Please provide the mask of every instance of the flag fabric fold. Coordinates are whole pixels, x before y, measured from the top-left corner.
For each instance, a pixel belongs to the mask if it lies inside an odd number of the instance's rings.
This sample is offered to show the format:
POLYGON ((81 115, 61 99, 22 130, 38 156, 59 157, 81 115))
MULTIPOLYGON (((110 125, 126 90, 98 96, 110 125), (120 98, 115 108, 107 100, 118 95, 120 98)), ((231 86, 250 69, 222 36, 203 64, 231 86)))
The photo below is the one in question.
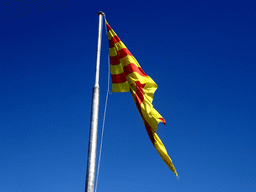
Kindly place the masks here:
POLYGON ((133 98, 145 126, 150 139, 162 159, 173 172, 178 176, 178 175, 170 157, 169 156, 162 142, 156 133, 157 129, 157 125, 161 122, 166 125, 164 118, 154 109, 152 104, 154 92, 155 92, 157 88, 157 84, 144 72, 137 61, 113 30, 105 19, 108 33, 109 46, 110 64, 110 68, 112 80, 112 92, 130 92, 133 98))

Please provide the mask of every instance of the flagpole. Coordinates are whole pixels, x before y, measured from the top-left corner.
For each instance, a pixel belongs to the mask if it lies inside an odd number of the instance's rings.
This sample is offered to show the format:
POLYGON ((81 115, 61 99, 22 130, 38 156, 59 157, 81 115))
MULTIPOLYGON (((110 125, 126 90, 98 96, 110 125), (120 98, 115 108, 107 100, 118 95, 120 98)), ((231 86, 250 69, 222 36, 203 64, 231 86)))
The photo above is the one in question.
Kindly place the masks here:
POLYGON ((95 79, 95 83, 93 89, 92 103, 91 114, 90 132, 89 143, 88 152, 87 163, 86 184, 85 188, 85 192, 94 192, 95 175, 96 155, 97 142, 98 122, 99 101, 99 89, 100 91, 99 84, 99 79, 100 59, 101 48, 102 30, 102 18, 104 14, 103 12, 98 12, 99 19, 98 32, 98 36, 97 53, 96 62, 95 79))

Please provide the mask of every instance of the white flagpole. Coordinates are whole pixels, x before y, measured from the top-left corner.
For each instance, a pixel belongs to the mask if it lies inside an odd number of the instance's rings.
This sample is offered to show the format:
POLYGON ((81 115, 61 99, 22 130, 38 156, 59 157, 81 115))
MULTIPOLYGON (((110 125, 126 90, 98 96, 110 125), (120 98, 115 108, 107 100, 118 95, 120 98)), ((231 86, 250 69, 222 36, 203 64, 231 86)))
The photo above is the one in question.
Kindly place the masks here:
POLYGON ((86 181, 85 192, 94 192, 95 176, 96 155, 97 142, 98 122, 99 101, 99 89, 100 91, 99 84, 99 79, 100 59, 101 48, 102 30, 102 18, 104 14, 103 12, 98 12, 99 19, 98 32, 97 56, 96 60, 95 81, 94 87, 93 90, 92 102, 91 115, 90 132, 89 143, 88 151, 87 166, 86 181))

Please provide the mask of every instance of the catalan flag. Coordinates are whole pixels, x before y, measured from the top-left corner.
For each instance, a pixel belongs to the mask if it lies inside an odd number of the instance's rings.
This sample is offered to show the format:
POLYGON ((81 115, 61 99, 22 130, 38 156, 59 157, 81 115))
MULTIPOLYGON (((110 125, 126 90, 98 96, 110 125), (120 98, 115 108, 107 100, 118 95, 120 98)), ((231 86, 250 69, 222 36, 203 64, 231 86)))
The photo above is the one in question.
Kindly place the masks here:
POLYGON ((170 157, 169 156, 163 144, 160 139, 156 133, 158 123, 161 122, 166 125, 164 118, 154 109, 152 103, 153 99, 153 95, 157 88, 157 84, 144 72, 137 61, 113 30, 105 20, 107 26, 108 34, 109 46, 110 62, 110 66, 112 81, 112 92, 130 92, 134 100, 143 121, 150 139, 159 154, 163 160, 172 171, 178 176, 178 175, 170 157))

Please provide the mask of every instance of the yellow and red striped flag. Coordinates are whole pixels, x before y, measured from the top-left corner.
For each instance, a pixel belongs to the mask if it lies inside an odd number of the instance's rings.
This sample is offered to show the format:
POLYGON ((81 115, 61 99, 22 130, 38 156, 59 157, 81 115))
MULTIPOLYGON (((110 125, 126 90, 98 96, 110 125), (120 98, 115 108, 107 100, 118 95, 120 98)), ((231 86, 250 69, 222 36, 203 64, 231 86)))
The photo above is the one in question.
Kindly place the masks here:
POLYGON ((157 84, 147 75, 144 72, 137 61, 129 51, 113 30, 105 20, 107 26, 109 45, 110 62, 110 66, 112 81, 112 92, 128 92, 130 91, 133 98, 143 121, 145 125, 146 129, 151 141, 159 154, 163 160, 172 171, 178 176, 178 175, 170 157, 169 156, 163 144, 160 139, 156 133, 158 123, 161 122, 166 125, 164 118, 154 109, 152 103, 153 99, 153 95, 157 88, 157 84))

